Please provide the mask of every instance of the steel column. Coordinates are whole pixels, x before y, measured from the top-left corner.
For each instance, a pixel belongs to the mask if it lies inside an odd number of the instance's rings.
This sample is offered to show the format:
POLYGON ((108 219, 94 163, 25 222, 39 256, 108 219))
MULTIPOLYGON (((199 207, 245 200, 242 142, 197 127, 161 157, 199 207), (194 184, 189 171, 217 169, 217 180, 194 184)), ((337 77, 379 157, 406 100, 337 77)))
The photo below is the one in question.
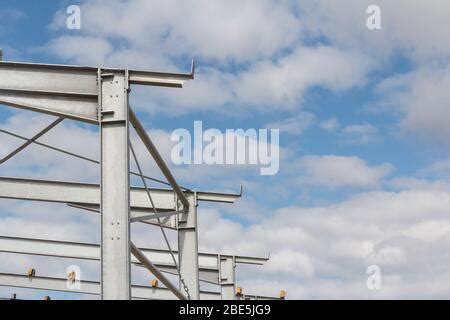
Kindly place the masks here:
POLYGON ((219 278, 221 290, 221 300, 236 300, 235 274, 235 269, 236 265, 234 257, 220 256, 219 259, 220 273, 219 278))
MULTIPOLYGON (((178 242, 179 260, 181 276, 183 279, 189 291, 190 299, 199 300, 199 290, 200 292, 199 283, 198 241, 197 228, 197 195, 195 192, 192 194, 188 194, 187 199, 189 203, 189 210, 186 212, 178 216, 178 242)), ((179 286, 183 286, 181 282, 179 286)))
POLYGON ((99 78, 100 96, 100 107, 101 161, 101 281, 101 299, 116 299, 127 300, 131 298, 130 255, 130 195, 129 172, 129 157, 128 144, 129 138, 128 115, 128 78, 126 73, 116 72, 117 73, 100 74, 99 78))

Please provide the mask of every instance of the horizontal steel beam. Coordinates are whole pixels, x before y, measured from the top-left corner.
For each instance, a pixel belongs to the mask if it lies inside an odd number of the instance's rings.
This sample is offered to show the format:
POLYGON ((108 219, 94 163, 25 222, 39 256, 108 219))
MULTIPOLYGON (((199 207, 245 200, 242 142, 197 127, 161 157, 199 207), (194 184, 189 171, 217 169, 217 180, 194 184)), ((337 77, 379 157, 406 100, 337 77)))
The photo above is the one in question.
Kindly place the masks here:
POLYGON ((83 68, 67 68, 51 67, 48 65, 28 64, 5 62, 0 62, 0 103, 15 107, 56 115, 97 124, 98 102, 97 75, 97 69, 91 70, 83 68))
MULTIPOLYGON (((0 177, 0 198, 4 198, 65 203, 95 205, 99 205, 100 199, 100 189, 98 184, 68 182, 56 181, 0 177)), ((149 188, 157 210, 176 210, 175 205, 175 195, 173 190, 165 189, 149 188)), ((130 201, 131 208, 142 209, 150 209, 151 207, 147 194, 144 188, 132 187, 130 191, 130 201)), ((233 203, 241 195, 235 194, 197 192, 197 197, 199 201, 208 201, 229 203, 233 203)), ((191 193, 189 190, 184 192, 191 193)))
MULTIPOLYGON (((2 273, 0 273, 0 286, 24 288, 55 291, 78 293, 84 294, 99 295, 100 293, 100 283, 92 281, 80 281, 80 289, 71 289, 71 286, 68 286, 68 280, 66 279, 49 277, 29 277, 25 275, 2 273)), ((175 295, 171 291, 166 288, 142 286, 133 285, 131 291, 132 299, 172 300, 177 299, 175 295)), ((220 294, 215 292, 210 292, 204 291, 200 293, 200 298, 203 300, 215 300, 220 299, 220 294)))
POLYGON ((158 212, 155 214, 156 213, 141 215, 132 217, 130 220, 130 222, 138 222, 147 221, 151 219, 155 219, 160 218, 161 220, 170 218, 170 217, 181 214, 184 211, 179 210, 179 211, 158 212))
POLYGON ((148 71, 129 70, 129 80, 130 84, 144 85, 157 86, 170 87, 174 87, 181 88, 184 83, 189 80, 194 79, 195 71, 195 63, 196 62, 192 61, 190 73, 168 73, 148 71))
MULTIPOLYGON (((124 72, 128 71, 130 84, 172 87, 181 87, 188 80, 194 79, 195 73, 195 64, 192 60, 191 69, 189 73, 181 73, 165 72, 141 70, 100 67, 81 66, 73 65, 43 64, 22 62, 0 61, 0 69, 9 70, 14 70, 18 72, 26 72, 33 73, 36 79, 33 83, 37 85, 38 80, 48 80, 50 75, 54 76, 50 80, 61 87, 55 87, 61 91, 66 88, 60 80, 61 74, 85 74, 96 77, 99 69, 106 74, 110 72, 124 72)), ((89 93, 94 94, 98 94, 93 83, 91 78, 91 83, 77 83, 78 87, 68 91, 89 93)), ((43 89, 45 84, 42 83, 37 89, 43 89)), ((3 85, 0 81, 0 87, 3 85)))
MULTIPOLYGON (((4 198, 28 200, 64 203, 69 203, 93 205, 99 205, 100 201, 100 190, 99 185, 95 184, 80 183, 40 180, 10 178, 0 177, 0 198, 4 198)), ((165 189, 150 189, 153 199, 158 210, 175 210, 175 199, 173 191, 165 189)), ((131 208, 142 209, 146 209, 150 208, 150 203, 144 189, 140 188, 131 188, 130 193, 130 204, 131 208)))
MULTIPOLYGON (((68 280, 60 278, 35 276, 31 278, 25 275, 5 273, 0 273, 0 286, 44 290, 75 293, 95 295, 100 295, 100 282, 81 280, 79 289, 72 289, 68 285, 68 280)), ((133 285, 131 290, 133 299, 158 300, 173 300, 177 299, 175 295, 167 288, 159 287, 154 287, 133 285)), ((238 300, 282 300, 278 297, 274 297, 257 295, 246 295, 238 296, 238 300)), ((200 291, 200 300, 218 300, 221 298, 219 292, 204 291, 200 291)))
POLYGON ((73 119, 90 123, 98 124, 98 98, 99 94, 98 83, 99 72, 103 77, 112 74, 128 74, 127 81, 131 84, 181 88, 186 81, 194 78, 194 63, 189 74, 177 73, 170 73, 136 70, 90 67, 44 64, 25 63, 0 61, 0 103, 6 105, 73 119))
MULTIPOLYGON (((130 222, 135 222, 137 221, 143 223, 159 226, 159 223, 157 219, 157 216, 160 217, 160 222, 163 227, 176 230, 177 229, 176 222, 175 211, 159 211, 156 216, 149 208, 144 209, 132 208, 130 211, 130 222)), ((67 205, 74 208, 96 213, 100 215, 100 205, 69 203, 67 205)))
POLYGON ((245 294, 237 297, 238 299, 236 300, 285 300, 279 297, 275 297, 258 295, 245 294))
MULTIPOLYGON (((15 237, 0 236, 0 252, 35 255, 64 258, 68 258, 99 261, 100 257, 100 246, 95 244, 61 241, 15 237)), ((199 253, 199 270, 201 280, 215 284, 219 284, 219 261, 220 257, 234 257, 230 255, 221 255, 213 253, 199 253)), ((140 248, 143 254, 154 264, 160 269, 173 274, 176 270, 171 256, 168 250, 145 248, 140 248)), ((235 260, 237 264, 246 264, 263 265, 269 258, 235 256, 235 260)), ((174 251, 176 261, 178 261, 178 251, 174 251)), ((132 263, 139 263, 137 259, 132 258, 132 263)))

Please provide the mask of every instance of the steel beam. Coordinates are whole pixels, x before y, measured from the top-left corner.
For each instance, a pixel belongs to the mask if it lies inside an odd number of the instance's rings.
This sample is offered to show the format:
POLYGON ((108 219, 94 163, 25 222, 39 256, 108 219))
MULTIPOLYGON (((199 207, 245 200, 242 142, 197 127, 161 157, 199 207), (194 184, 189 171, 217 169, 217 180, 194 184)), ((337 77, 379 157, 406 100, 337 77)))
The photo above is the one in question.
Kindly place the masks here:
MULTIPOLYGON (((72 203, 94 205, 99 205, 100 201, 100 196, 99 185, 95 184, 55 181, 46 180, 26 179, 4 177, 0 177, 0 198, 41 201, 63 203, 72 203)), ((175 210, 175 195, 173 191, 168 189, 149 188, 153 199, 158 210, 175 210)), ((213 202, 232 203, 242 195, 239 194, 216 193, 206 192, 196 192, 198 201, 213 202)), ((145 189, 136 187, 130 188, 130 203, 132 208, 139 209, 150 209, 150 203, 145 189)), ((186 194, 193 194, 193 192, 185 191, 186 194)))
MULTIPOLYGON (((19 254, 35 255, 52 257, 80 259, 98 261, 100 260, 100 245, 94 244, 38 239, 0 236, 0 252, 19 254)), ((214 253, 208 253, 198 252, 199 274, 199 280, 215 284, 220 284, 219 275, 222 266, 217 263, 223 259, 230 259, 239 264, 246 264, 263 265, 269 258, 235 256, 231 255, 221 255, 214 253)), ((163 271, 175 274, 176 270, 170 254, 168 250, 144 248, 139 248, 144 255, 156 266, 163 271)), ((178 261, 178 251, 173 251, 175 255, 176 261, 178 261)), ((139 261, 131 257, 131 263, 138 263, 139 261)))
MULTIPOLYGON (((98 109, 99 92, 98 88, 97 75, 99 68, 91 67, 11 62, 0 61, 0 103, 11 106, 64 117, 95 124, 99 124, 98 109)), ((194 78, 194 63, 189 74, 155 72, 151 71, 132 70, 105 68, 100 69, 103 74, 114 74, 126 77, 126 82, 132 84, 171 87, 182 87, 183 83, 194 78)))
POLYGON ((130 84, 145 85, 155 86, 170 87, 181 88, 185 82, 189 80, 194 79, 195 69, 195 63, 192 59, 191 69, 190 73, 186 74, 174 73, 167 73, 159 72, 145 71, 129 70, 129 80, 130 84))
POLYGON ((181 300, 187 300, 187 297, 175 286, 171 282, 145 255, 131 242, 131 252, 142 265, 146 268, 159 280, 178 298, 181 300))
MULTIPOLYGON (((76 293, 96 295, 100 295, 100 282, 80 280, 80 289, 72 288, 75 286, 69 286, 67 279, 48 277, 29 277, 25 275, 0 273, 0 286, 25 288, 55 291, 76 293)), ((178 299, 171 291, 166 288, 160 287, 153 287, 133 285, 131 289, 131 295, 133 299, 171 300, 178 299)), ((201 291, 201 300, 215 300, 220 299, 220 294, 215 292, 201 291)))
POLYGON ((94 123, 98 123, 97 112, 98 102, 97 79, 97 71, 89 68, 79 68, 73 67, 69 68, 53 67, 46 65, 13 63, 7 62, 0 62, 0 103, 15 107, 61 116, 87 122, 94 123))
MULTIPOLYGON (((88 210, 94 212, 99 212, 100 195, 99 186, 95 184, 40 180, 12 178, 0 177, 0 198, 24 200, 43 201, 68 204, 74 207, 88 210)), ((131 208, 131 218, 137 218, 153 213, 145 189, 141 188, 131 188, 130 194, 131 208)), ((153 200, 158 211, 174 211, 176 207, 175 195, 173 190, 150 188, 153 200)), ((240 197, 240 194, 233 194, 202 192, 197 192, 198 201, 233 203, 236 199, 240 197)), ((170 218, 164 218, 164 226, 172 229, 176 229, 176 224, 174 219, 170 218)), ((150 224, 157 224, 154 218, 143 221, 150 224)), ((193 192, 186 191, 188 194, 193 192)))
POLYGON ((244 294, 244 295, 237 297, 236 296, 236 300, 285 300, 279 297, 265 296, 260 295, 244 294))
POLYGON ((130 120, 138 135, 162 172, 167 180, 170 184, 177 195, 179 199, 183 205, 185 210, 189 207, 189 203, 185 195, 178 184, 164 160, 163 160, 156 147, 133 111, 130 108, 130 120))
MULTIPOLYGON (((78 259, 100 261, 100 246, 95 244, 68 242, 50 240, 9 237, 0 236, 0 252, 19 254, 35 255, 53 257, 78 259)), ((140 248, 141 252, 157 267, 165 272, 176 274, 176 269, 172 259, 168 250, 158 249, 140 248)), ((216 262, 216 254, 200 253, 199 258, 201 263, 199 269, 202 281, 218 284, 218 268, 216 262)), ((132 256, 131 262, 136 264, 140 262, 132 256)), ((254 258, 256 262, 264 260, 259 258, 254 258)), ((175 257, 177 260, 177 251, 174 251, 175 257)))
MULTIPOLYGON (((10 87, 14 88, 22 86, 28 87, 30 85, 35 89, 45 90, 50 86, 56 91, 67 91, 68 87, 73 92, 88 92, 92 94, 96 94, 95 86, 96 82, 96 77, 99 67, 79 66, 74 65, 42 64, 22 62, 0 61, 0 75, 6 78, 11 78, 8 82, 0 83, 0 88, 5 83, 10 87), (89 78, 90 82, 85 82, 81 83, 69 78, 73 74, 85 74, 93 78, 89 78), (24 79, 28 81, 26 86, 24 82, 19 81, 24 79), (46 84, 45 81, 50 81, 50 84, 46 84), (18 84, 14 87, 12 84, 18 84)), ((104 73, 123 73, 128 72, 128 79, 130 84, 169 87, 181 87, 188 80, 194 79, 195 69, 195 64, 192 60, 191 69, 189 73, 174 73, 153 71, 126 69, 108 68, 100 67, 104 73)))
POLYGON ((137 222, 148 221, 148 220, 160 218, 162 223, 164 222, 163 219, 167 219, 174 216, 182 213, 182 211, 178 211, 158 212, 156 213, 134 216, 131 217, 130 222, 137 222))
MULTIPOLYGON (((160 220, 163 227, 176 230, 176 220, 175 215, 177 214, 176 211, 158 211, 156 216, 154 213, 148 213, 152 211, 150 209, 146 209, 130 208, 130 222, 139 222, 159 226, 159 222, 157 221, 157 217, 160 217, 160 220)), ((100 212, 99 205, 80 204, 74 203, 68 203, 67 205, 74 208, 96 213, 99 214, 100 212)))
MULTIPOLYGON (((54 291, 96 295, 100 295, 100 286, 99 282, 82 280, 80 282, 80 288, 78 289, 68 285, 68 280, 61 278, 36 276, 31 278, 25 275, 5 273, 0 273, 0 286, 54 291)), ((159 287, 153 287, 137 285, 133 285, 131 290, 133 299, 158 300, 174 300, 178 298, 167 288, 159 287)), ((278 297, 274 297, 248 294, 250 295, 242 295, 238 300, 282 300, 278 297)), ((220 300, 220 293, 209 291, 200 291, 200 300, 220 300)))

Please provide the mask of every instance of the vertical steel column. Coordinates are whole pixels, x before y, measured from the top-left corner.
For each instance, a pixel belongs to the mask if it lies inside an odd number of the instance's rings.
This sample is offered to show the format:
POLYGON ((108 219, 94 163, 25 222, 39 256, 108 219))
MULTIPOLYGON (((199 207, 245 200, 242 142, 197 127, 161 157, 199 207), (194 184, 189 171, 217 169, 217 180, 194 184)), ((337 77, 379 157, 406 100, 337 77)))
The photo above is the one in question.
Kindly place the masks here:
MULTIPOLYGON (((190 299, 199 300, 200 295, 199 278, 198 247, 197 222, 197 193, 190 193, 187 197, 189 204, 189 211, 179 215, 178 222, 178 240, 179 262, 181 276, 184 280, 189 292, 190 299)), ((183 290, 183 284, 180 282, 180 289, 183 290)))
POLYGON ((227 257, 219 256, 219 269, 220 271, 219 278, 221 290, 221 300, 236 300, 235 274, 235 268, 236 266, 234 257, 227 257))
POLYGON ((101 89, 99 114, 101 135, 101 259, 101 293, 102 299, 118 299, 125 300, 131 298, 130 273, 130 236, 129 169, 129 131, 128 120, 129 116, 128 103, 128 77, 127 72, 100 73, 99 85, 101 89))

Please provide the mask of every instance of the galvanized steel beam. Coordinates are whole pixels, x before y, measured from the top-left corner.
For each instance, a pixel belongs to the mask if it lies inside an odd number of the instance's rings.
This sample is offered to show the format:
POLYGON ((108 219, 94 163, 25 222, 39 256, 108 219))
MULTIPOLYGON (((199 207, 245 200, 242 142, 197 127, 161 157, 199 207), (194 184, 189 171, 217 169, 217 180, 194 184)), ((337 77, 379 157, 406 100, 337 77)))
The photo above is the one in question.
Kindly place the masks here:
POLYGON ((189 74, 120 69, 76 66, 45 64, 24 63, 0 61, 0 103, 11 106, 50 114, 95 124, 99 124, 98 109, 99 92, 97 75, 99 70, 104 74, 115 74, 125 77, 128 84, 145 85, 181 88, 186 81, 194 78, 194 63, 189 74))
MULTIPOLYGON (((0 286, 24 288, 76 293, 96 295, 100 294, 100 282, 81 280, 80 283, 80 287, 76 288, 66 279, 50 277, 43 277, 37 276, 33 277, 29 277, 25 275, 0 273, 0 286)), ((154 287, 133 285, 131 289, 131 298, 136 299, 169 300, 173 300, 178 298, 167 288, 159 287, 154 287)), ((215 292, 201 291, 201 300, 215 300, 220 299, 220 294, 215 292)))
POLYGON ((142 265, 147 269, 159 280, 178 298, 181 300, 187 300, 187 296, 180 291, 177 287, 173 285, 169 279, 146 257, 131 241, 131 252, 142 265))
MULTIPOLYGON (((30 179, 4 177, 0 177, 0 198, 6 198, 22 200, 28 200, 52 202, 63 203, 73 203, 93 205, 99 205, 100 201, 100 193, 98 184, 30 179)), ((149 188, 156 206, 160 210, 176 210, 175 201, 175 195, 173 190, 156 188, 149 188)), ((236 194, 206 192, 197 192, 197 201, 229 203, 233 203, 242 195, 236 194)), ((147 195, 145 189, 137 187, 130 187, 130 203, 132 208, 141 209, 150 209, 150 203, 147 195)), ((193 194, 193 192, 185 191, 186 194, 193 194)))
MULTIPOLYGON (((35 255, 53 257, 78 259, 100 261, 100 246, 96 244, 30 238, 16 237, 0 236, 0 252, 19 254, 35 255)), ((268 258, 227 255, 212 253, 198 252, 199 273, 199 277, 201 281, 217 284, 222 284, 219 280, 219 269, 222 279, 229 280, 226 269, 224 265, 218 261, 231 260, 238 264, 244 264, 263 265, 268 259, 268 258)), ((171 273, 176 273, 176 269, 168 250, 161 249, 139 248, 144 255, 156 266, 161 270, 171 273)), ((178 262, 178 251, 174 251, 175 257, 178 262)), ((132 256, 131 263, 139 263, 132 256)))

